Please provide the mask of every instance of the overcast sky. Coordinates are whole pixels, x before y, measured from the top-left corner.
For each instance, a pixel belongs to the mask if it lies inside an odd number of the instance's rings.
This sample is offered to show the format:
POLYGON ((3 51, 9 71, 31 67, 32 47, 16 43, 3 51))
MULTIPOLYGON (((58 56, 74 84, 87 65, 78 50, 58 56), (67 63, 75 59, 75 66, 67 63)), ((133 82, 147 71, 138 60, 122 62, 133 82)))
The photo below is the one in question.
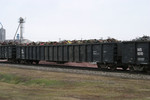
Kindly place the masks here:
POLYGON ((56 40, 57 42, 61 37, 61 40, 67 39, 65 40, 82 39, 95 39, 111 37, 121 40, 129 40, 141 36, 146 35, 150 35, 150 0, 0 0, 0 21, 3 25, 7 32, 6 37, 8 40, 13 38, 18 25, 18 21, 19 17, 27 18, 26 19, 24 34, 24 38, 36 41, 52 41, 56 40))

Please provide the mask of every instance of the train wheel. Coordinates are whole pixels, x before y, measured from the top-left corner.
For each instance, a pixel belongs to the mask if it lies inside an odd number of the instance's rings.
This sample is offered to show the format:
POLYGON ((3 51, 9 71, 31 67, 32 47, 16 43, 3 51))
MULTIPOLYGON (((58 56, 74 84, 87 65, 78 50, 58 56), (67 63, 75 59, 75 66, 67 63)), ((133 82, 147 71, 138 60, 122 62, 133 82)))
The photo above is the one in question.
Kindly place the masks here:
POLYGON ((99 69, 101 69, 102 68, 100 64, 101 63, 97 63, 98 70, 99 69))
POLYGON ((105 65, 105 66, 101 68, 107 70, 110 68, 108 65, 105 65))
POLYGON ((125 72, 127 70, 128 66, 122 66, 122 68, 125 72))
POLYGON ((98 69, 102 69, 103 68, 99 65, 98 64, 98 69))
POLYGON ((129 69, 132 73, 134 71, 134 67, 135 66, 131 65, 130 64, 129 69))
POLYGON ((29 61, 31 60, 27 61, 28 64, 32 64, 33 62, 34 61, 29 61))
POLYGON ((25 64, 28 64, 27 60, 25 60, 25 64))
POLYGON ((30 64, 33 64, 33 61, 30 61, 30 64))
POLYGON ((144 69, 144 72, 150 75, 150 69, 146 69, 145 71, 144 69))
POLYGON ((20 60, 17 60, 16 63, 20 64, 20 60))
POLYGON ((34 62, 37 64, 39 64, 39 61, 34 62))
POLYGON ((143 72, 145 72, 149 74, 150 74, 150 70, 149 66, 144 66, 143 72))
POLYGON ((26 63, 29 64, 29 61, 27 59, 26 63))
POLYGON ((110 65, 110 70, 114 71, 115 69, 116 71, 117 67, 116 65, 112 65, 111 67, 110 65))

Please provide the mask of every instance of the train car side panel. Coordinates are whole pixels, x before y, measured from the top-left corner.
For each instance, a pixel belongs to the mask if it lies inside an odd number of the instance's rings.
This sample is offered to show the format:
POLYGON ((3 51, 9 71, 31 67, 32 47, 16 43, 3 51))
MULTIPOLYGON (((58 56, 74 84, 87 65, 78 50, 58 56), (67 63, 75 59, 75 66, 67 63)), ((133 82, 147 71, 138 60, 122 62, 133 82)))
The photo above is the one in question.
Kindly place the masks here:
POLYGON ((16 59, 21 59, 21 48, 22 47, 18 46, 16 48, 16 59))
POLYGON ((44 46, 40 46, 40 60, 45 60, 45 50, 44 46))
POLYGON ((47 46, 45 46, 45 59, 46 61, 50 59, 48 58, 49 56, 49 49, 48 51, 49 47, 47 46))
POLYGON ((102 60, 102 45, 100 44, 93 44, 92 52, 93 56, 93 62, 100 62, 101 64, 102 60))
POLYGON ((37 60, 41 60, 41 57, 40 46, 36 46, 36 50, 37 60))
POLYGON ((33 60, 33 51, 32 48, 33 50, 32 46, 29 46, 29 60, 33 60))
POLYGON ((53 46, 49 46, 49 61, 53 61, 53 53, 54 55, 53 50, 53 46))
POLYGON ((63 46, 58 46, 58 61, 61 61, 59 62, 63 61, 63 56, 64 56, 63 52, 64 52, 63 46))
POLYGON ((86 62, 86 45, 80 45, 80 62, 86 62))
POLYGON ((21 59, 25 59, 25 54, 26 56, 25 52, 26 54, 25 47, 26 46, 22 46, 20 47, 21 51, 20 50, 21 54, 21 59))
POLYGON ((4 58, 8 58, 8 46, 5 46, 4 49, 4 58))
POLYGON ((86 46, 86 48, 87 52, 86 50, 87 55, 86 53, 87 57, 87 62, 92 62, 93 60, 93 51, 92 53, 93 49, 92 51, 92 45, 90 44, 86 46))
POLYGON ((150 59, 149 56, 150 58, 149 54, 150 56, 149 43, 150 42, 139 42, 137 43, 136 44, 136 58, 137 56, 136 61, 137 59, 136 63, 139 64, 150 64, 150 61, 149 63, 150 59))
POLYGON ((74 46, 73 45, 69 45, 69 61, 72 62, 74 61, 74 46))
POLYGON ((54 61, 58 61, 58 47, 56 46, 54 46, 53 50, 54 48, 54 61))
POLYGON ((27 61, 29 58, 29 48, 30 47, 26 46, 25 47, 26 51, 25 49, 26 53, 26 57, 25 55, 27 61))
POLYGON ((129 43, 131 42, 125 42, 127 43, 123 43, 122 48, 122 63, 129 64, 135 64, 135 43, 133 42, 129 43))
POLYGON ((68 50, 69 46, 68 45, 64 45, 64 61, 68 62, 69 60, 68 61, 69 57, 69 48, 68 50))
POLYGON ((79 45, 75 45, 74 48, 74 60, 75 62, 79 62, 80 60, 80 51, 79 53, 80 49, 79 51, 79 45))
POLYGON ((0 46, 0 60, 2 57, 2 48, 1 50, 2 46, 0 46))
POLYGON ((116 60, 117 56, 117 51, 116 44, 112 43, 105 43, 107 44, 103 44, 103 63, 115 63, 117 59, 116 60))
POLYGON ((37 59, 37 55, 36 50, 37 50, 37 46, 32 46, 33 50, 32 48, 33 52, 32 50, 33 54, 33 60, 36 60, 37 59))

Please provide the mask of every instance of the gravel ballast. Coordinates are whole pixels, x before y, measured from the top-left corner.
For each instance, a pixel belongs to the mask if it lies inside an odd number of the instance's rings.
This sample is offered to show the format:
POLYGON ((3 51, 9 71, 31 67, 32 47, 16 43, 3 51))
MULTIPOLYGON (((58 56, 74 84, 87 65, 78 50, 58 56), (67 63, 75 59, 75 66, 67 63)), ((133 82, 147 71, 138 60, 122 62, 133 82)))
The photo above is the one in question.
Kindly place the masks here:
POLYGON ((69 68, 54 67, 52 66, 53 67, 49 66, 51 67, 46 66, 42 65, 44 66, 31 65, 27 65, 15 64, 10 64, 0 63, 0 66, 4 66, 5 68, 5 66, 10 67, 21 68, 25 69, 38 70, 46 71, 59 72, 65 72, 70 73, 83 74, 94 75, 98 75, 112 77, 128 78, 131 79, 139 79, 150 80, 150 75, 136 73, 126 72, 122 72, 124 71, 120 72, 116 72, 115 70, 115 72, 95 70, 87 70, 79 69, 75 68, 75 70, 73 67, 69 68))

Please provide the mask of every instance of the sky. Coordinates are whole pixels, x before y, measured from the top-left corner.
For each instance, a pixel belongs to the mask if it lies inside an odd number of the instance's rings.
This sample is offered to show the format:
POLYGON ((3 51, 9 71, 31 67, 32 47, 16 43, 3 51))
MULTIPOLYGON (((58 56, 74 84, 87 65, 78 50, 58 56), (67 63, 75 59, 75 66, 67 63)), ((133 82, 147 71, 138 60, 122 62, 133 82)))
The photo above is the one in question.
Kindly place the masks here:
POLYGON ((6 30, 6 39, 13 39, 18 25, 18 21, 20 17, 25 18, 24 29, 24 35, 23 33, 24 38, 34 41, 51 41, 68 40, 72 40, 77 39, 75 40, 86 39, 98 39, 102 38, 104 39, 110 37, 115 38, 121 40, 129 40, 146 35, 150 36, 150 0, 0 0, 0 21, 3 25, 6 30))

